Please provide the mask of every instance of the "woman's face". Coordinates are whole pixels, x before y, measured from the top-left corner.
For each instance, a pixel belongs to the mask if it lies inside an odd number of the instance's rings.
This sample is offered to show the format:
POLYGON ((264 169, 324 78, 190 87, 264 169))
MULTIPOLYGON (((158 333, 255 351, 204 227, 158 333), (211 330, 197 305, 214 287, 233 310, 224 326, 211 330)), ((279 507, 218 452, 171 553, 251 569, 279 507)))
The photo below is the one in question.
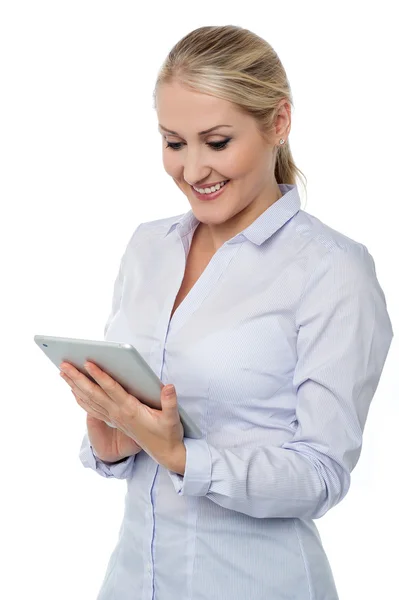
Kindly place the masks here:
POLYGON ((208 225, 213 232, 240 232, 281 196, 274 174, 274 164, 278 141, 282 136, 286 141, 289 131, 289 114, 286 109, 289 105, 282 106, 277 122, 275 137, 268 143, 257 129, 253 118, 238 111, 234 104, 218 98, 188 90, 175 82, 161 85, 157 92, 157 110, 159 130, 162 135, 164 168, 186 196, 197 219, 208 225), (221 194, 213 200, 203 200, 197 197, 191 186, 206 188, 209 184, 230 180, 221 194), (219 125, 223 126, 201 136, 200 132, 219 125))

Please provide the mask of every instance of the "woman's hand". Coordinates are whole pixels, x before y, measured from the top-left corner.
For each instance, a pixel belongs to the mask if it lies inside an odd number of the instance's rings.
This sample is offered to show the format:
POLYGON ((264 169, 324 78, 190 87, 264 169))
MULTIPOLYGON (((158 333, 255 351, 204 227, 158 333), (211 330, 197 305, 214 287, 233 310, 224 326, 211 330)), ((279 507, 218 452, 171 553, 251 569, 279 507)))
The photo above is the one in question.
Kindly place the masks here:
POLYGON ((97 456, 102 460, 108 462, 116 462, 125 458, 139 453, 142 449, 134 440, 118 429, 109 427, 105 422, 103 418, 98 418, 93 416, 93 412, 82 399, 78 397, 76 393, 72 390, 78 404, 87 411, 87 425, 88 437, 93 448, 97 456))
POLYGON ((79 404, 88 414, 88 428, 90 420, 90 430, 89 437, 93 447, 100 458, 107 461, 114 461, 138 452, 137 448, 142 448, 158 463, 173 471, 184 474, 185 460, 185 447, 183 441, 184 431, 179 417, 176 393, 168 397, 165 392, 169 386, 163 386, 161 397, 162 410, 153 409, 140 402, 137 398, 129 394, 113 379, 93 363, 89 362, 85 363, 86 370, 97 383, 94 383, 69 363, 63 362, 60 367, 79 404), (106 421, 115 425, 116 429, 107 426, 106 421), (130 443, 126 438, 130 438, 130 443))

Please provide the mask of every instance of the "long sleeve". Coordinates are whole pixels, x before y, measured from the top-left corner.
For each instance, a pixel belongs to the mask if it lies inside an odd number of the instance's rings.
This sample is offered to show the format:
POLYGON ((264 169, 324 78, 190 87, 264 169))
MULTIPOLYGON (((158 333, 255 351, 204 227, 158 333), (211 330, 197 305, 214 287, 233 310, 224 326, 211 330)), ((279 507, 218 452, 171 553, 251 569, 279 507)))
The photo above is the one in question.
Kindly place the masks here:
MULTIPOLYGON (((132 476, 134 466, 135 456, 131 456, 120 462, 112 464, 106 463, 97 457, 89 441, 87 432, 83 438, 79 456, 82 463, 86 468, 91 468, 102 476, 108 478, 126 479, 132 476)), ((112 322, 120 309, 125 275, 125 265, 126 255, 141 225, 141 223, 133 233, 130 239, 127 247, 121 259, 117 276, 114 282, 111 310, 104 327, 104 339, 107 339, 107 332, 112 322)))
POLYGON ((384 295, 376 276, 374 262, 366 247, 360 244, 354 248, 338 248, 325 254, 309 277, 296 310, 297 330, 297 361, 292 384, 296 395, 296 428, 291 439, 279 447, 263 446, 248 448, 216 448, 204 440, 184 439, 187 453, 184 476, 168 471, 178 495, 205 496, 220 506, 259 518, 280 517, 319 518, 345 497, 350 485, 350 474, 359 459, 362 443, 362 436, 370 404, 375 393, 392 340, 393 333, 384 295))

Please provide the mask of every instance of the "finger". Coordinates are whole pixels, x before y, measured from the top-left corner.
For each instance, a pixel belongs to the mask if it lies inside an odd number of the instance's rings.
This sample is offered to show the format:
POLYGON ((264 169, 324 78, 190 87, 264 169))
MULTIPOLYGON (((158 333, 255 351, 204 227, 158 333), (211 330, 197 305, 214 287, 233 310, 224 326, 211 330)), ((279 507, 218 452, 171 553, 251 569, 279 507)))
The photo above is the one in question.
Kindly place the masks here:
POLYGON ((84 365, 90 375, 104 391, 108 399, 114 402, 114 405, 105 406, 108 410, 109 414, 113 416, 115 422, 117 422, 120 418, 135 417, 140 409, 141 405, 140 401, 134 396, 130 394, 116 381, 94 363, 87 361, 84 365), (115 411, 115 406, 118 409, 115 411))
POLYGON ((84 366, 88 372, 91 376, 98 384, 104 391, 109 398, 113 400, 118 404, 126 401, 128 396, 132 397, 122 386, 104 371, 94 364, 90 362, 86 362, 84 366))
MULTIPOLYGON (((102 406, 105 412, 110 410, 113 400, 109 397, 107 395, 98 384, 92 381, 72 365, 67 362, 66 370, 68 372, 62 371, 68 380, 71 380, 81 393, 83 393, 87 401, 92 401, 97 407, 102 406)), ((61 368, 65 367, 62 363, 61 368)))
POLYGON ((109 419, 103 414, 90 407, 87 403, 83 398, 78 396, 78 395, 75 391, 71 389, 71 391, 75 398, 78 405, 85 410, 86 413, 95 418, 101 420, 105 422, 109 419))
POLYGON ((174 422, 180 421, 180 416, 178 410, 178 405, 176 391, 173 385, 169 384, 171 385, 164 386, 161 391, 161 399, 162 411, 171 423, 176 423, 174 422))
MULTIPOLYGON (((96 412, 104 416, 105 417, 109 418, 109 415, 106 409, 98 402, 96 402, 95 396, 93 392, 88 396, 75 382, 74 380, 64 373, 60 373, 61 377, 65 380, 70 387, 72 391, 76 393, 80 398, 84 399, 86 406, 91 408, 96 412)), ((93 387, 97 387, 101 394, 104 394, 99 386, 90 382, 93 387)))

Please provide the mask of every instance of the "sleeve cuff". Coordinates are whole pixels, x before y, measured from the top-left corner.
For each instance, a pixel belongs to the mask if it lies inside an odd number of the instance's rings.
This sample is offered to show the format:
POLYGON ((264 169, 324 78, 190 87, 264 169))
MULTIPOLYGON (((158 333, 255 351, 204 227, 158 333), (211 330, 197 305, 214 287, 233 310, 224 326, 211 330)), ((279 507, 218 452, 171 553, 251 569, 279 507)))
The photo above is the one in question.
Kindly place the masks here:
POLYGON ((204 496, 208 493, 211 482, 212 462, 209 446, 205 439, 200 439, 184 438, 183 440, 186 450, 186 463, 184 476, 170 471, 168 471, 176 491, 178 495, 200 496, 204 496))
POLYGON ((130 456, 121 462, 113 464, 107 464, 97 457, 89 441, 87 433, 86 433, 83 439, 79 455, 79 457, 84 467, 89 468, 95 471, 100 475, 106 478, 126 479, 131 477, 134 464, 135 456, 130 456))

